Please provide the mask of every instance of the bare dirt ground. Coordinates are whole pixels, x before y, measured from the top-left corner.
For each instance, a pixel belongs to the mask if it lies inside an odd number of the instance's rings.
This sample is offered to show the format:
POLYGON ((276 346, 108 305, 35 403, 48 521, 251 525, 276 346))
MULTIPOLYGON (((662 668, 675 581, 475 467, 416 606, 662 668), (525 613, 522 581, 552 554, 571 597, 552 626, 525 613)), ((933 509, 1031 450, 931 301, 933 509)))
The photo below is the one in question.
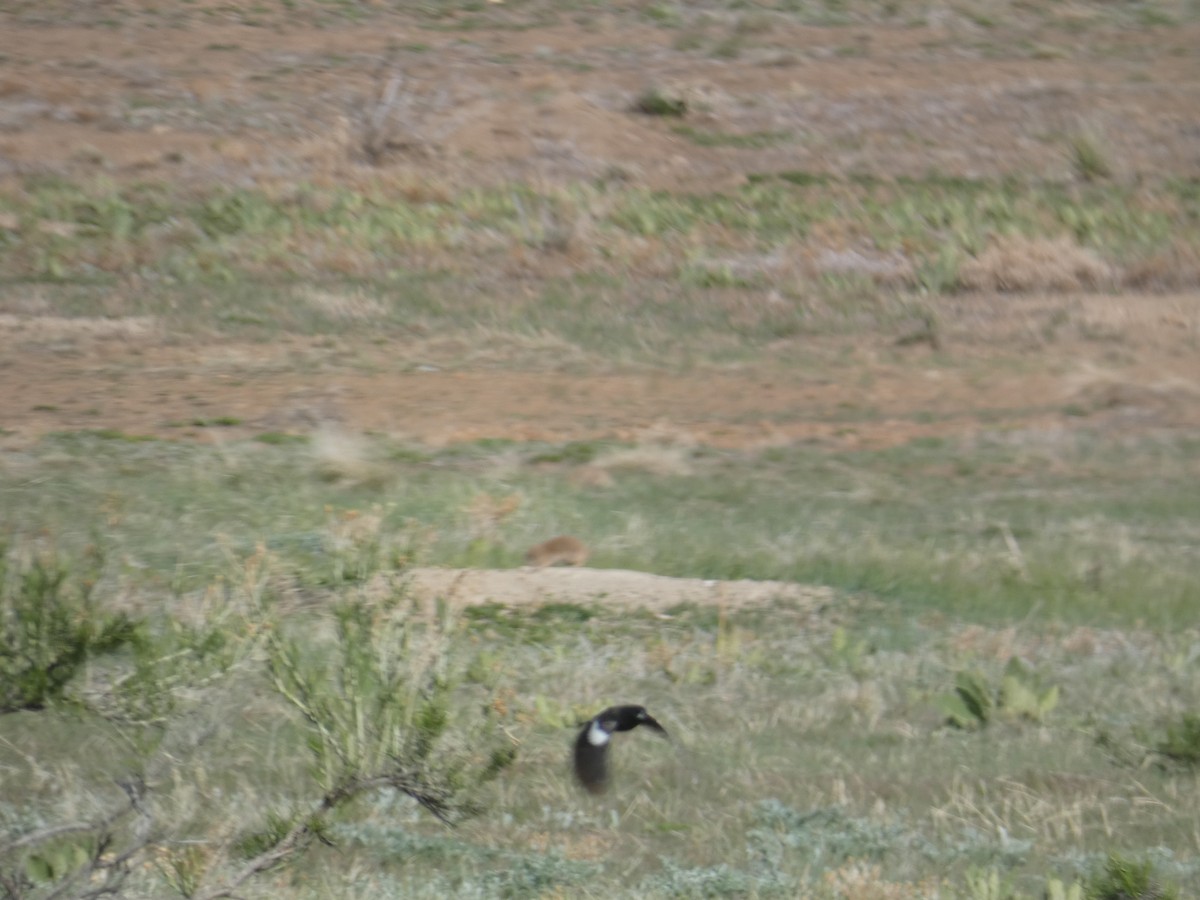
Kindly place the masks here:
POLYGON ((833 605, 835 598, 832 589, 781 582, 744 580, 724 581, 669 577, 634 571, 579 568, 525 568, 501 571, 460 569, 416 568, 405 574, 412 596, 422 602, 441 597, 451 604, 497 603, 504 606, 537 605, 558 602, 598 602, 605 605, 646 609, 666 617, 670 608, 686 604, 733 609, 779 601, 787 602, 793 610, 815 615, 833 605))
MULTIPOLYGON (((629 18, 606 14, 521 28, 457 28, 454 16, 424 28, 420 20, 382 15, 362 24, 263 13, 256 22, 237 4, 196 4, 169 14, 147 4, 17 4, 0 17, 0 176, 11 184, 38 173, 194 182, 354 181, 378 174, 356 153, 355 136, 380 58, 391 45, 409 82, 411 141, 385 146, 381 165, 433 186, 525 178, 557 183, 609 175, 673 191, 738 185, 748 173, 787 170, 983 176, 1017 172, 1058 179, 1070 171, 1060 137, 1083 128, 1101 135, 1119 176, 1200 174, 1199 27, 1128 28, 1089 23, 1082 41, 1070 31, 991 30, 955 20, 922 26, 813 28, 770 23, 753 29, 737 54, 683 50, 674 45, 689 28, 631 27, 629 18), (650 84, 665 85, 693 100, 696 127, 741 134, 787 131, 799 139, 761 147, 699 146, 652 117, 630 115, 630 100, 650 84)), ((1200 302, 1195 294, 1034 295, 945 299, 940 354, 872 335, 808 338, 770 348, 762 365, 676 375, 547 373, 413 365, 438 354, 431 342, 380 346, 372 340, 286 338, 268 346, 168 335, 153 319, 60 319, 29 290, 13 293, 0 321, 0 416, 7 446, 25 446, 50 431, 100 427, 180 439, 211 440, 216 431, 178 425, 214 415, 240 420, 222 436, 302 428, 329 421, 435 444, 486 437, 557 440, 592 437, 635 438, 646 429, 668 426, 704 442, 733 447, 812 439, 838 446, 882 446, 926 435, 961 435, 987 428, 1066 430, 1105 423, 1131 431, 1200 426, 1200 302), (1050 346, 1042 338, 1047 323, 1066 320, 1074 327, 1050 346)), ((717 17, 693 27, 698 45, 711 47, 728 31, 717 17)))

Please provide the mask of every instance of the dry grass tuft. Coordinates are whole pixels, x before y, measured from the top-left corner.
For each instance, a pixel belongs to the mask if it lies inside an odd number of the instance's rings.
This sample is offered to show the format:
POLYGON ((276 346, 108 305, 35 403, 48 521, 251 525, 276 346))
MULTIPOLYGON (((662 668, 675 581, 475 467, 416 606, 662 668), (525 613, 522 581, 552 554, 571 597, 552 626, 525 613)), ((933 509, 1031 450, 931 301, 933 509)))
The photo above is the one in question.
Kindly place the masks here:
POLYGON ((838 249, 827 247, 812 248, 809 254, 808 267, 814 274, 838 276, 860 276, 882 285, 900 285, 913 283, 915 276, 912 262, 899 252, 880 252, 867 247, 853 247, 838 249))
POLYGON ((822 878, 823 885, 833 897, 839 900, 919 900, 937 898, 943 896, 939 884, 934 880, 927 880, 917 883, 884 881, 881 866, 860 861, 852 861, 837 869, 825 872, 822 878))
POLYGON ((0 313, 0 333, 16 336, 25 341, 56 341, 77 338, 145 338, 154 336, 160 331, 157 318, 149 316, 128 316, 119 318, 73 317, 46 315, 19 315, 0 313))
POLYGON ((337 292, 313 288, 304 292, 303 297, 307 304, 316 312, 331 319, 362 322, 382 319, 386 313, 384 306, 376 299, 359 291, 337 292))
POLYGON ((1110 411, 1136 411, 1141 415, 1153 414, 1165 421, 1187 421, 1200 400, 1200 387, 1192 382, 1179 379, 1167 379, 1152 383, 1141 383, 1114 375, 1093 370, 1087 370, 1067 380, 1073 387, 1067 394, 1067 404, 1090 413, 1110 411))
POLYGON ((693 430, 677 425, 669 421, 660 419, 652 424, 619 431, 619 439, 641 446, 652 445, 662 447, 671 447, 689 450, 696 448, 701 442, 693 430))
POLYGON ((1031 238, 1019 235, 995 236, 982 254, 962 265, 959 276, 959 285, 969 290, 1012 292, 1047 291, 1076 291, 1101 288, 1113 284, 1115 279, 1112 267, 1090 250, 1080 246, 1069 238, 1031 238))
POLYGON ((684 476, 692 474, 692 466, 689 460, 689 452, 682 447, 653 444, 611 451, 597 458, 590 464, 591 468, 609 473, 620 472, 639 472, 662 476, 684 476))
POLYGON ((466 510, 471 532, 473 538, 494 536, 502 524, 521 508, 524 502, 523 496, 516 492, 503 496, 482 492, 473 497, 467 505, 466 510))
POLYGON ((361 436, 350 434, 334 424, 324 424, 312 434, 311 449, 317 472, 322 479, 328 481, 344 481, 359 484, 371 484, 384 482, 386 474, 384 468, 376 461, 371 459, 366 441, 361 436))
POLYGON ((367 512, 355 509, 343 510, 335 512, 330 509, 327 530, 330 544, 334 550, 341 551, 352 548, 360 548, 379 542, 383 525, 382 507, 376 506, 367 512))
POLYGON ((1194 288, 1200 285, 1200 243, 1178 235, 1169 246, 1126 266, 1122 274, 1122 282, 1127 288, 1159 290, 1194 288))
POLYGON ((611 474, 604 469, 595 467, 591 464, 587 464, 572 471, 567 478, 569 482, 578 487, 596 489, 605 489, 611 487, 615 484, 615 480, 611 474))

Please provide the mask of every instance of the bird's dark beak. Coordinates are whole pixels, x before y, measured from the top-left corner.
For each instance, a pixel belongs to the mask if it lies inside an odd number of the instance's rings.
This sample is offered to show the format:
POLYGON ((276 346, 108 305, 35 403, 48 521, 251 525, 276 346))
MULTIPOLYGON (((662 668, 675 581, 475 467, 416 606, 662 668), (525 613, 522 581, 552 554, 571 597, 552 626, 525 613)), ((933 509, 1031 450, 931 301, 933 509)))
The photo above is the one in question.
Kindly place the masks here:
POLYGON ((643 720, 639 723, 654 730, 664 738, 670 741, 670 736, 664 727, 656 720, 647 714, 643 720))

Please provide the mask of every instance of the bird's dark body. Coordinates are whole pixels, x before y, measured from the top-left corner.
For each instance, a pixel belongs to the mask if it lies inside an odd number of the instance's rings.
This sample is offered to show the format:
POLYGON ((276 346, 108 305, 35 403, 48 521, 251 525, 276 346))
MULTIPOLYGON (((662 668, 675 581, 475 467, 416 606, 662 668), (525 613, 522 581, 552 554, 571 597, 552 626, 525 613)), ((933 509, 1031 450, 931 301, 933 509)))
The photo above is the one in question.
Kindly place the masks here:
POLYGON ((633 705, 608 707, 583 725, 575 741, 574 748, 574 771, 576 778, 585 789, 594 794, 600 794, 607 788, 609 781, 609 752, 612 735, 617 732, 632 730, 639 726, 646 726, 670 739, 664 727, 648 714, 644 707, 633 705))

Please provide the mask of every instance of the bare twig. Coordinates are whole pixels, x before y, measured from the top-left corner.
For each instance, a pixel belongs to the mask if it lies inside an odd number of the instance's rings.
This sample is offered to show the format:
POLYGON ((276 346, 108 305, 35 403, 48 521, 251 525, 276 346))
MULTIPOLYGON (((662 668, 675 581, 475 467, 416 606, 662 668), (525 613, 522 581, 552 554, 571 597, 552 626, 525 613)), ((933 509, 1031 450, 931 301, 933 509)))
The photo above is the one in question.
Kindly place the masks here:
POLYGON ((419 780, 406 773, 395 772, 382 774, 367 778, 353 779, 327 793, 310 813, 300 818, 279 841, 269 848, 251 859, 227 881, 196 894, 193 900, 216 900, 236 897, 238 888, 250 878, 279 864, 299 850, 314 837, 319 837, 319 823, 324 815, 364 793, 383 787, 391 787, 411 797, 445 824, 452 824, 445 796, 422 785, 419 780))
MULTIPOLYGON (((90 898, 119 894, 133 862, 153 843, 153 816, 142 804, 147 786, 139 777, 118 783, 126 793, 127 801, 96 821, 83 823, 73 823, 45 828, 25 834, 0 846, 0 856, 6 856, 24 848, 33 847, 73 833, 95 835, 95 841, 86 861, 60 880, 53 890, 44 895, 48 900, 70 896, 74 898, 90 898), (117 839, 117 825, 134 813, 143 820, 135 833, 133 842, 121 852, 114 855, 111 851, 117 839), (103 881, 91 883, 98 873, 103 873, 103 881), (78 890, 81 884, 88 885, 84 890, 78 890)), ((15 871, 0 870, 0 883, 6 897, 19 898, 26 895, 25 882, 15 871)))

